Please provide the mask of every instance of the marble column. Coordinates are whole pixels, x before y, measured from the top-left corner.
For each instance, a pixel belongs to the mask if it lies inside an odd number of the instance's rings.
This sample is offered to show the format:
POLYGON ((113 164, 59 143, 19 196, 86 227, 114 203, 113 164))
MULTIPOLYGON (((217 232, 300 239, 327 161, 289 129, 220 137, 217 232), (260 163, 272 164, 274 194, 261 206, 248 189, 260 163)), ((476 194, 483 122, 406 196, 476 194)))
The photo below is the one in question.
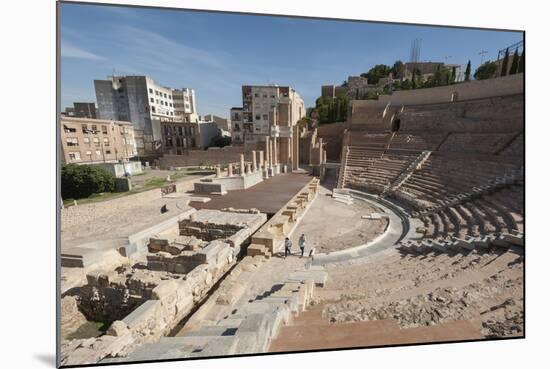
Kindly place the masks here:
POLYGON ((240 154, 240 172, 241 176, 244 176, 245 174, 244 156, 244 155, 245 154, 240 154))
POLYGON ((228 165, 228 175, 229 177, 233 176, 233 165, 234 164, 230 163, 228 165))
POLYGON ((220 178, 221 176, 221 169, 219 165, 217 165, 216 168, 216 178, 220 178))
POLYGON ((249 174, 251 173, 251 165, 250 163, 246 163, 246 173, 249 174))
POLYGON ((280 164, 279 163, 279 151, 280 147, 279 146, 278 139, 276 138, 273 139, 274 155, 274 159, 273 161, 274 165, 280 164))
POLYGON ((268 169, 270 165, 270 141, 269 137, 266 136, 266 140, 265 143, 266 148, 265 150, 266 154, 265 169, 268 169))
POLYGON ((259 169, 262 170, 264 166, 264 152, 265 151, 261 150, 259 152, 259 169))
POLYGON ((270 154, 269 163, 271 169, 274 165, 274 144, 273 140, 270 140, 270 154))
POLYGON ((256 151, 254 150, 252 150, 252 171, 255 172, 257 171, 257 166, 256 155, 256 151))

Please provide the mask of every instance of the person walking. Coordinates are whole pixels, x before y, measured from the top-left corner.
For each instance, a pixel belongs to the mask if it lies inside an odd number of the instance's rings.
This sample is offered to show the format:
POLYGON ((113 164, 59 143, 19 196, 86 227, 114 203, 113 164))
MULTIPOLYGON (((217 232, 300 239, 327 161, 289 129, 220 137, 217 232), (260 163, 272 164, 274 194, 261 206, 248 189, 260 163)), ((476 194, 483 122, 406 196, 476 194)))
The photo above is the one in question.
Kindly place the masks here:
POLYGON ((292 243, 288 237, 286 237, 284 242, 285 254, 284 258, 286 259, 287 255, 292 253, 291 252, 292 243))
POLYGON ((305 236, 306 235, 302 234, 299 239, 299 245, 301 252, 301 257, 303 257, 305 248, 305 236))

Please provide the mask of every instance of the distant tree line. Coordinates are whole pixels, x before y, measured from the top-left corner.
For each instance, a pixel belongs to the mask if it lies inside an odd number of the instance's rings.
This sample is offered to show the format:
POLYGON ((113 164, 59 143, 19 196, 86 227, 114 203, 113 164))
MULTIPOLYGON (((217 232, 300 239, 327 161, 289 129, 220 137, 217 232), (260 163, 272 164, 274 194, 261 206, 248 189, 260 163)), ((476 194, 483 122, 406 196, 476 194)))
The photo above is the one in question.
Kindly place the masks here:
POLYGON ((316 100, 316 104, 315 109, 317 113, 319 123, 323 124, 324 123, 344 121, 347 119, 347 110, 349 99, 347 96, 338 96, 333 98, 329 97, 320 97, 316 100))

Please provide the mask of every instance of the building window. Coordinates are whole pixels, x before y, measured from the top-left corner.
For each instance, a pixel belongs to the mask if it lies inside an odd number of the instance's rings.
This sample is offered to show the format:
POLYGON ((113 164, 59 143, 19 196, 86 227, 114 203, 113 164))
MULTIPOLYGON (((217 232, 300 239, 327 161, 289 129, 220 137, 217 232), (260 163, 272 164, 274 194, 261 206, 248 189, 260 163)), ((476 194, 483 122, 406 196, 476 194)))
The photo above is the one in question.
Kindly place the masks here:
POLYGON ((159 93, 156 89, 155 91, 155 95, 157 95, 158 97, 159 93))
POLYGON ((149 88, 149 93, 153 94, 151 93, 153 93, 153 89, 151 88, 149 88))
POLYGON ((264 114, 262 118, 264 119, 262 120, 268 120, 268 115, 266 114, 264 114))
POLYGON ((106 150, 105 154, 106 153, 108 155, 112 154, 111 153, 111 151, 110 150, 106 150))
POLYGON ((94 138, 93 139, 95 146, 99 146, 100 145, 99 138, 96 137, 94 138))
POLYGON ((265 94, 264 93, 263 98, 267 98, 267 96, 269 95, 265 94))
POLYGON ((90 140, 89 137, 84 137, 83 140, 83 142, 89 145, 90 144, 90 140))
POLYGON ((65 125, 63 125, 65 133, 72 133, 76 132, 76 128, 72 128, 65 125))
POLYGON ((164 94, 164 98, 167 98, 167 94, 165 92, 164 94))
POLYGON ((156 111, 155 106, 152 106, 151 109, 154 114, 156 111))
POLYGON ((87 125, 82 125, 82 133, 86 134, 89 133, 87 125))
POLYGON ((104 138, 103 140, 104 144, 108 146, 109 144, 109 139, 108 138, 104 138))
POLYGON ((260 120, 261 119, 260 115, 256 115, 255 118, 256 120, 260 120))
POLYGON ((74 137, 70 137, 66 139, 67 146, 78 146, 78 138, 74 137))
POLYGON ((87 151, 86 154, 87 156, 91 157, 92 153, 91 151, 87 151))
POLYGON ((102 132, 103 134, 107 134, 108 133, 107 128, 107 127, 103 125, 102 128, 102 132))
POLYGON ((81 159, 80 156, 80 152, 69 152, 68 154, 70 162, 71 161, 77 161, 81 159))
POLYGON ((96 150, 96 156, 100 157, 101 155, 101 151, 100 150, 96 150))
POLYGON ((154 98, 151 97, 150 100, 151 103, 154 103, 154 98))
POLYGON ((91 130, 93 134, 97 134, 98 130, 97 131, 97 127, 96 125, 92 125, 92 126, 91 130))
POLYGON ((255 92, 254 97, 259 97, 259 95, 260 94, 256 93, 255 92))

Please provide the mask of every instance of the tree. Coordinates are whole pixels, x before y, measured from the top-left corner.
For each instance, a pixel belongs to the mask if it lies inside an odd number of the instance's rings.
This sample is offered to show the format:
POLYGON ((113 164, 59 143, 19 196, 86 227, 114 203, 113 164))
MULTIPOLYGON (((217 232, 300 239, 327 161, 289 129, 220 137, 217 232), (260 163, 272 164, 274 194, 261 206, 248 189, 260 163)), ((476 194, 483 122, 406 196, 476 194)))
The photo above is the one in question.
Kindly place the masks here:
POLYGON ((404 65, 402 61, 398 60, 399 61, 396 61, 391 69, 391 73, 393 74, 394 78, 403 78, 404 72, 404 65))
POLYGON ((508 72, 508 65, 509 53, 509 49, 507 48, 505 52, 505 55, 502 61, 502 66, 500 75, 502 76, 506 76, 508 72))
POLYGON ((316 105, 315 110, 317 111, 319 123, 329 123, 341 121, 345 121, 347 118, 347 111, 349 99, 347 96, 338 96, 333 98, 327 97, 321 97, 316 100, 316 105))
POLYGON ((520 58, 518 68, 518 73, 524 73, 525 63, 525 50, 523 50, 523 51, 520 58))
POLYGON ((373 67, 366 73, 362 73, 361 76, 367 78, 369 83, 372 84, 377 84, 381 78, 387 77, 392 69, 388 66, 383 64, 378 64, 373 67))
POLYGON ((514 53, 510 70, 510 75, 518 73, 519 61, 519 57, 517 47, 514 53))
POLYGON ((474 75, 474 77, 478 80, 482 80, 492 78, 494 77, 496 72, 497 72, 498 67, 496 63, 488 61, 480 66, 479 66, 474 75))
POLYGON ((378 99, 378 95, 375 91, 371 90, 369 90, 364 94, 362 95, 361 100, 376 100, 378 99))
POLYGON ((416 71, 417 70, 413 69, 412 76, 412 89, 416 89, 417 88, 416 77, 416 71))
POLYGON ((114 176, 109 172, 101 167, 89 165, 83 165, 69 164, 63 166, 61 172, 61 194, 63 199, 74 199, 85 198, 95 193, 112 192, 115 188, 115 183, 114 176))
POLYGON ((464 80, 466 81, 470 81, 471 73, 471 61, 469 60, 467 64, 466 70, 465 72, 465 76, 464 80))

